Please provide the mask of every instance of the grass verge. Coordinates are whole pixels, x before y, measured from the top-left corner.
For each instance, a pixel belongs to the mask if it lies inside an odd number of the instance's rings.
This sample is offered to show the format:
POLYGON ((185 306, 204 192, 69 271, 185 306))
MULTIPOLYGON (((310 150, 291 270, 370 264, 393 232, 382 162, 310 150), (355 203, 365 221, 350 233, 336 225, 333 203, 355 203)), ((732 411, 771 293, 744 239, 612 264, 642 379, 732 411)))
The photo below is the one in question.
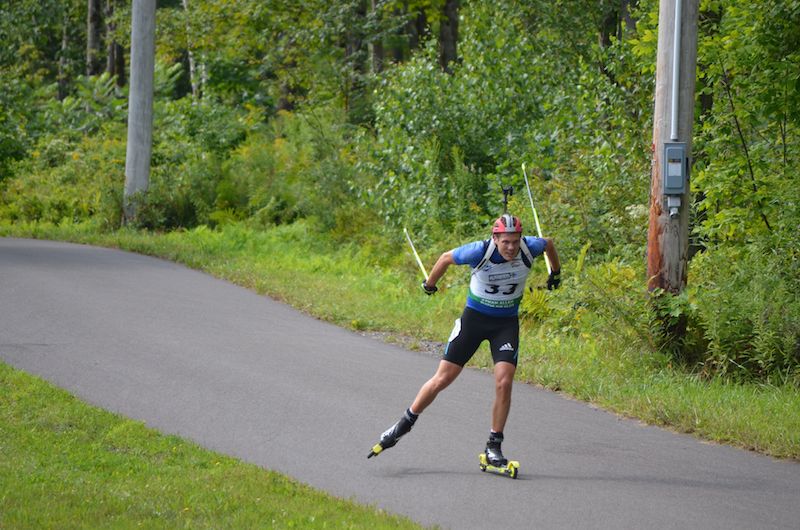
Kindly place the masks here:
POLYGON ((173 436, 162 436, 141 424, 92 407, 39 379, 0 364, 0 528, 178 528, 420 528, 409 520, 332 497, 278 474, 206 450, 173 436))
MULTIPOLYGON (((125 230, 103 234, 84 226, 17 225, 0 227, 0 234, 67 240, 113 246, 179 261, 287 302, 315 316, 357 330, 381 331, 418 340, 444 340, 462 307, 466 282, 465 275, 451 270, 436 297, 419 296, 417 273, 410 258, 405 266, 379 266, 356 248, 337 246, 323 240, 303 223, 266 230, 254 230, 231 224, 219 230, 199 229, 161 234, 150 234, 125 230)), ((557 390, 616 412, 718 442, 726 443, 783 458, 800 459, 800 390, 792 385, 774 386, 701 379, 671 367, 667 362, 631 348, 621 338, 568 334, 529 324, 523 325, 518 379, 557 390)), ((489 367, 491 360, 484 349, 471 362, 472 366, 489 367)))

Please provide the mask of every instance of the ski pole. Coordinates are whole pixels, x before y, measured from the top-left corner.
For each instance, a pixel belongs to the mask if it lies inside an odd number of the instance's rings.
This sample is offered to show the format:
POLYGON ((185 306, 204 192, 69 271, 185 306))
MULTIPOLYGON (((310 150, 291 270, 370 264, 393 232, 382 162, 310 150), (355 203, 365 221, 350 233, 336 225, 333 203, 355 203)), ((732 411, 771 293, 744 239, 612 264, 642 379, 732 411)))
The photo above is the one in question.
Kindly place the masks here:
POLYGON ((428 278, 428 274, 424 267, 422 262, 420 258, 410 237, 408 230, 404 226, 404 232, 408 242, 412 250, 420 269, 423 273, 426 283, 428 278))
MULTIPOLYGON (((542 239, 542 233, 536 209, 533 202, 531 190, 528 179, 526 169, 525 163, 523 161, 522 166, 522 170, 525 182, 530 203, 533 213, 538 236, 542 239)), ((544 254, 545 263, 549 274, 552 272, 552 269, 548 258, 546 254, 544 254)))

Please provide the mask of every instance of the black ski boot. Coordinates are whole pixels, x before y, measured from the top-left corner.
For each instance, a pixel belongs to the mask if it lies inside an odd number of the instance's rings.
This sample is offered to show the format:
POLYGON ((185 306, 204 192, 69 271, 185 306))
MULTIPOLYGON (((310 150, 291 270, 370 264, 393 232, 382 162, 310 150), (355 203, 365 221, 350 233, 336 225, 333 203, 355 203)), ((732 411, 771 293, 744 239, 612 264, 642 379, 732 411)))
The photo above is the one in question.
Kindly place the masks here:
POLYGON ((508 464, 508 460, 503 455, 501 449, 501 444, 504 439, 503 433, 490 432, 489 440, 487 442, 485 452, 487 462, 491 465, 497 467, 503 467, 508 464))
POLYGON ((367 458, 375 456, 385 449, 390 448, 397 444, 400 438, 411 430, 418 416, 411 413, 408 409, 401 418, 393 426, 388 429, 381 435, 380 442, 373 447, 367 458))

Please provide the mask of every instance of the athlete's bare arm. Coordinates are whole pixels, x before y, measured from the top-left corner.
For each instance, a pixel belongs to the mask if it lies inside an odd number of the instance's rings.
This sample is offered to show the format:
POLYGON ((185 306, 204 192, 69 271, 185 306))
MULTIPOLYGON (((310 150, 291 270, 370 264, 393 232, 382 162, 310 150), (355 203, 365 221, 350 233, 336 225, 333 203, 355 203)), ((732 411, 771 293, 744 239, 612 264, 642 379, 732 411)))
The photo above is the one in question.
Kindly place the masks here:
POLYGON ((442 254, 438 259, 432 269, 426 282, 427 287, 434 287, 438 281, 444 274, 449 266, 455 263, 452 249, 442 254))

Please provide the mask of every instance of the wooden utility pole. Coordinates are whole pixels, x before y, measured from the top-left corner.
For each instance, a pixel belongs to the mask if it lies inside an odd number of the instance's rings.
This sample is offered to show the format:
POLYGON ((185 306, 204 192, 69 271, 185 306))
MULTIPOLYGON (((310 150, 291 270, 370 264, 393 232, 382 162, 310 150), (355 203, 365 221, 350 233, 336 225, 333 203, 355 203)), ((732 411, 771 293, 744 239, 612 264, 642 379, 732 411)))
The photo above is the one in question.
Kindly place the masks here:
POLYGON ((129 95, 127 147, 126 156, 124 198, 124 222, 130 222, 136 218, 139 198, 148 189, 152 146, 154 57, 155 51, 154 43, 156 0, 133 0, 131 40, 131 69, 129 95))
POLYGON ((682 291, 687 280, 689 202, 689 180, 695 95, 697 40, 698 0, 661 0, 660 5, 653 141, 653 149, 647 259, 648 286, 651 291, 657 288, 676 294, 682 291), (669 160, 665 156, 665 143, 671 146, 669 160), (665 195, 665 184, 672 193, 665 195), (677 156, 683 150, 685 159, 677 156), (680 191, 681 182, 685 188, 680 191))

